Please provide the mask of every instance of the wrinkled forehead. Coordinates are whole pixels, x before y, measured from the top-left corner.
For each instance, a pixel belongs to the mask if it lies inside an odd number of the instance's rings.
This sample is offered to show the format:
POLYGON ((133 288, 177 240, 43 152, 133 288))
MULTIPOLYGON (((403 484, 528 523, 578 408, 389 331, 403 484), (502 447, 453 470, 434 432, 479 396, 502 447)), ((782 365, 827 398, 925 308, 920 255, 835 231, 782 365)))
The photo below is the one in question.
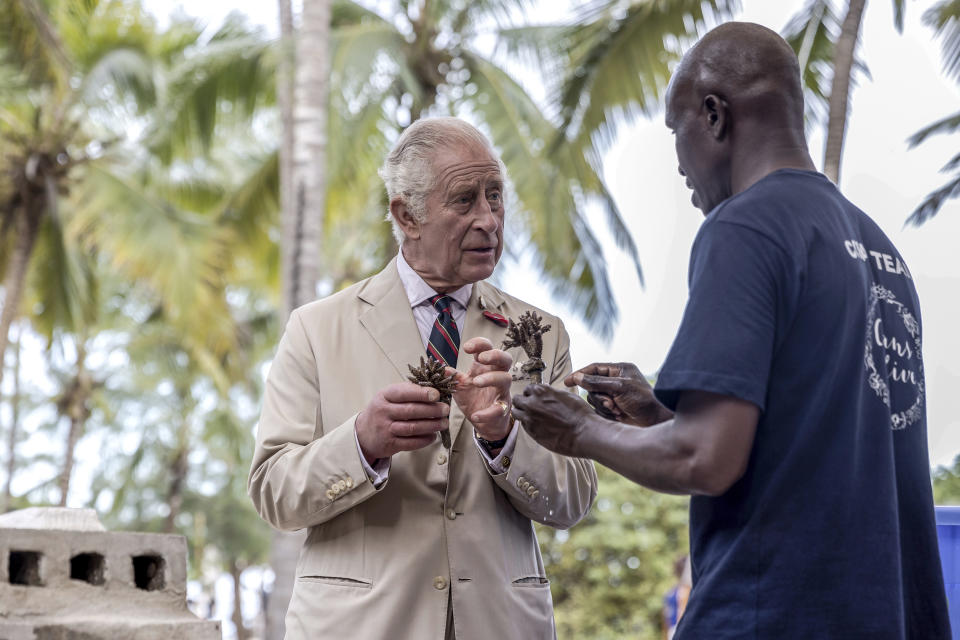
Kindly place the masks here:
POLYGON ((437 154, 434 159, 433 166, 436 186, 442 190, 447 190, 469 186, 475 186, 480 184, 501 186, 503 182, 503 175, 500 162, 490 149, 476 145, 458 145, 444 150, 437 154))

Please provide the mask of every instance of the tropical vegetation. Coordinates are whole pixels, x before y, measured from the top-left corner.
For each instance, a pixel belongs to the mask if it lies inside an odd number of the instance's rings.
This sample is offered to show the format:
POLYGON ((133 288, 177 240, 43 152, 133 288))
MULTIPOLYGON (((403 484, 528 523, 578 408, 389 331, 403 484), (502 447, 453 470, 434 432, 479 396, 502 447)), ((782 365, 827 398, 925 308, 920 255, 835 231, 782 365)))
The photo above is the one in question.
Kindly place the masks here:
MULTIPOLYGON (((397 0, 387 3, 305 0, 297 16, 290 0, 278 0, 281 27, 278 39, 234 16, 212 27, 181 14, 159 23, 139 0, 4 0, 0 5, 0 377, 4 480, 0 510, 42 504, 93 505, 109 527, 181 533, 189 540, 191 578, 209 592, 219 574, 230 575, 234 587, 233 626, 241 639, 250 632, 240 606, 240 578, 249 567, 263 574, 269 561, 277 573, 272 602, 277 603, 285 570, 277 543, 244 494, 263 374, 290 309, 376 272, 396 251, 377 168, 401 129, 421 115, 459 114, 489 133, 506 162, 513 202, 508 259, 532 260, 556 295, 601 335, 609 335, 617 318, 595 221, 601 218, 640 276, 640 256, 601 177, 600 157, 626 122, 658 112, 672 63, 698 34, 739 10, 738 0, 600 0, 582 5, 568 23, 536 24, 526 18, 533 0, 397 0), (44 362, 24 361, 39 342, 44 362), (32 485, 14 492, 15 481, 30 477, 32 485)), ((672 564, 686 550, 686 501, 643 491, 601 468, 601 497, 587 521, 568 532, 539 529, 562 637, 660 637, 660 599, 673 582, 672 564)), ((850 47, 850 68, 842 71, 853 23, 858 31, 863 7, 812 0, 784 31, 802 59, 811 126, 848 117, 838 78, 866 68, 850 47)), ((960 1, 942 0, 924 16, 943 43, 945 67, 954 79, 960 71, 960 1)), ((960 158, 944 167, 952 179, 920 205, 912 220, 923 223, 960 191, 960 158)), ((960 129, 960 113, 918 131, 912 143, 960 129)), ((957 469, 939 472, 938 486, 950 487, 957 469)), ((899 26, 905 3, 894 1, 899 26)))

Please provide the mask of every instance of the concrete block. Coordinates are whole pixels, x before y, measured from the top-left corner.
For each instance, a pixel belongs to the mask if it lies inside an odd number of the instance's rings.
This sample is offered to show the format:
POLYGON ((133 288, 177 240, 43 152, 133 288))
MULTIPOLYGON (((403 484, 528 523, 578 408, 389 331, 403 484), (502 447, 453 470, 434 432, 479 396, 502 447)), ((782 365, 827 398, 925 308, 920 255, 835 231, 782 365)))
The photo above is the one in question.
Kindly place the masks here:
POLYGON ((94 526, 88 514, 51 514, 33 513, 0 520, 0 640, 208 640, 221 639, 220 622, 200 620, 188 611, 186 604, 186 540, 178 535, 112 532, 94 526), (66 524, 70 529, 27 528, 25 524, 66 524), (11 520, 16 526, 5 527, 11 520))

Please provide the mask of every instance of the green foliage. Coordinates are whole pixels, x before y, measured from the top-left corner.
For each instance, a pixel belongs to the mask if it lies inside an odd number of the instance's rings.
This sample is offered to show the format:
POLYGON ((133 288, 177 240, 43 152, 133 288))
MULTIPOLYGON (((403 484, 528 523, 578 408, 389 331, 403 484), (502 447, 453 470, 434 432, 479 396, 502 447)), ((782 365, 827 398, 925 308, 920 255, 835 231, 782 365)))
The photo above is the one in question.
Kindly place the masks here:
POLYGON ((597 466, 600 484, 597 502, 584 520, 566 533, 539 526, 537 530, 548 576, 551 581, 559 639, 590 638, 594 640, 612 640, 626 637, 653 640, 662 638, 661 614, 663 596, 675 582, 674 563, 688 552, 688 499, 649 491, 603 467, 597 466))
POLYGON ((960 456, 958 456, 951 466, 939 466, 932 473, 934 504, 944 506, 960 506, 960 456))
POLYGON ((503 66, 479 48, 478 41, 492 28, 496 36, 506 31, 514 41, 523 39, 525 31, 507 23, 529 3, 524 0, 430 2, 421 13, 407 11, 405 2, 392 3, 382 14, 347 0, 333 3, 332 29, 331 120, 358 132, 352 137, 337 136, 342 127, 330 126, 329 163, 331 175, 325 234, 340 241, 345 238, 330 229, 344 230, 350 246, 367 246, 375 257, 367 274, 381 267, 396 249, 388 233, 351 232, 342 225, 347 215, 354 230, 380 226, 385 209, 374 171, 401 129, 421 115, 457 114, 470 117, 486 130, 501 153, 517 198, 511 209, 515 235, 528 241, 537 254, 537 263, 555 295, 566 301, 601 335, 609 335, 617 316, 601 248, 583 215, 586 203, 597 203, 602 209, 621 248, 631 256, 640 274, 637 251, 599 174, 596 151, 589 142, 563 146, 558 154, 548 143, 559 138, 555 122, 503 66), (335 204, 349 198, 353 206, 346 210, 335 204))

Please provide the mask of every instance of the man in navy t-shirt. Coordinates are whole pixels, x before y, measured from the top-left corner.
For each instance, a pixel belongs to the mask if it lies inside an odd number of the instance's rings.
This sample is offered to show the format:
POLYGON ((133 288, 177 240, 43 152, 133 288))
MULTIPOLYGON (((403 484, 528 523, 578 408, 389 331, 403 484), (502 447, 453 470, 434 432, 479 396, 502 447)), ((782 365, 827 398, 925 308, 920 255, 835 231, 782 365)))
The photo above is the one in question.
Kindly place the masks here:
POLYGON ((757 25, 730 22, 710 32, 684 57, 667 92, 666 125, 675 132, 680 171, 693 191, 693 203, 707 214, 692 249, 689 273, 689 300, 680 328, 653 391, 632 364, 593 364, 573 374, 567 381, 585 388, 596 413, 577 399, 534 384, 513 402, 515 414, 537 441, 561 453, 592 458, 643 485, 660 491, 690 494, 693 592, 675 638, 917 639, 937 640, 951 637, 938 554, 929 471, 920 309, 911 274, 895 247, 871 219, 843 197, 828 179, 814 170, 803 134, 803 103, 797 58, 778 34, 757 25))

